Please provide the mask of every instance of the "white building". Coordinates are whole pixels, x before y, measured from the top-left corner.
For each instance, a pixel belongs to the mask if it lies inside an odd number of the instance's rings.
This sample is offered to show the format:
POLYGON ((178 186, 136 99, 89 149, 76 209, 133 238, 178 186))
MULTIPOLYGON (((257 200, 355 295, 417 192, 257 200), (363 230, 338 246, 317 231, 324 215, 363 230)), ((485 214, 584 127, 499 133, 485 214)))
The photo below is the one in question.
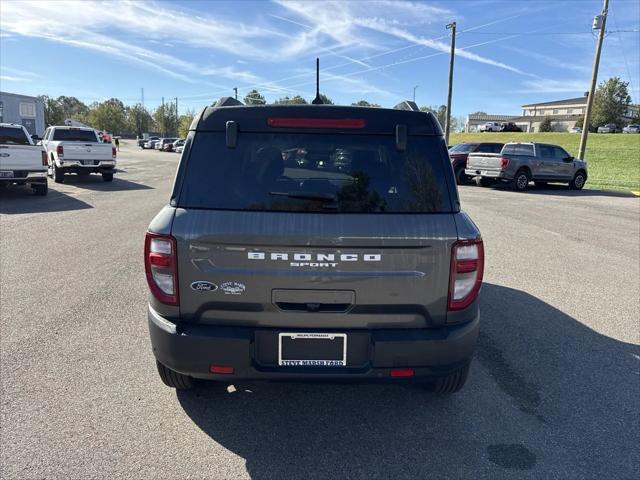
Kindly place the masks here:
MULTIPOLYGON (((465 124, 465 132, 478 131, 479 126, 487 122, 495 121, 504 122, 512 122, 519 126, 524 132, 538 132, 541 124, 548 116, 551 120, 551 127, 553 131, 567 131, 573 127, 583 125, 576 125, 576 121, 585 113, 587 102, 587 96, 585 96, 561 100, 531 104, 522 105, 522 116, 488 115, 469 115, 465 124)), ((629 105, 627 111, 619 123, 623 124, 639 117, 639 105, 629 105)))

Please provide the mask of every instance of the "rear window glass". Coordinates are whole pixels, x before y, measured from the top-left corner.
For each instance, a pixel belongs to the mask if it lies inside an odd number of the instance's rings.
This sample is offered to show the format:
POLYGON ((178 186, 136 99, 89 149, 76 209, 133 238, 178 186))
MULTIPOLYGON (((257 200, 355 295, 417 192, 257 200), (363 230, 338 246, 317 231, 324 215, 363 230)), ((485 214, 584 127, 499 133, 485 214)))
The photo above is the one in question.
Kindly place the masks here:
POLYGON ((503 144, 480 144, 477 150, 475 151, 482 153, 500 153, 501 149, 503 148, 503 144))
POLYGON ((51 140, 58 141, 70 141, 93 142, 98 142, 95 132, 90 130, 61 129, 55 129, 54 132, 53 139, 51 140))
POLYGON ((449 151, 451 153, 467 153, 472 152, 477 145, 478 144, 457 144, 450 148, 449 151))
POLYGON ((534 156, 534 152, 533 145, 527 144, 506 144, 503 149, 501 153, 507 155, 507 154, 516 155, 534 156))
POLYGON ((434 137, 410 137, 406 152, 397 151, 394 137, 360 135, 240 133, 236 149, 226 148, 224 133, 205 133, 196 133, 191 150, 179 199, 180 207, 261 211, 349 213, 451 212, 441 155, 442 139, 434 137))
POLYGON ((0 127, 0 144, 30 145, 29 140, 24 132, 21 128, 0 127))

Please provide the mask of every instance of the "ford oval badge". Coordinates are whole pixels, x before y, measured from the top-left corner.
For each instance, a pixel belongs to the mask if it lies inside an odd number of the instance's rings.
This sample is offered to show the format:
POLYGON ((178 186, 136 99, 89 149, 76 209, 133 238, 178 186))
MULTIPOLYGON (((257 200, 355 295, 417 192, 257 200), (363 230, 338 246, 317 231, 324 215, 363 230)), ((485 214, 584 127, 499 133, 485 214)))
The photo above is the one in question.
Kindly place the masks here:
POLYGON ((191 284, 191 289, 195 290, 196 291, 215 291, 219 288, 216 284, 206 281, 196 281, 192 283, 191 284))

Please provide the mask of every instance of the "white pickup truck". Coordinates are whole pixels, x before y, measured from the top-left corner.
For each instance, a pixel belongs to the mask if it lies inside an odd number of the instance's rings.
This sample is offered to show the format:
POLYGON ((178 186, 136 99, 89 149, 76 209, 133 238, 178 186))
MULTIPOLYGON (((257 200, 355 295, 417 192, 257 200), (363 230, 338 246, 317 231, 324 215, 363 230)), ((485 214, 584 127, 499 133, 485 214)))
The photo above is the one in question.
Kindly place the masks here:
POLYGON ((47 195, 48 187, 46 174, 47 170, 47 157, 42 147, 34 144, 31 137, 23 126, 5 123, 0 123, 0 186, 5 187, 16 184, 21 185, 29 184, 37 195, 47 195))
POLYGON ((65 173, 75 173, 79 175, 94 173, 101 173, 104 181, 108 182, 112 181, 116 165, 116 149, 113 145, 100 142, 96 131, 90 128, 63 126, 51 126, 46 130, 42 140, 42 144, 46 152, 48 161, 48 171, 56 183, 63 183, 65 173))

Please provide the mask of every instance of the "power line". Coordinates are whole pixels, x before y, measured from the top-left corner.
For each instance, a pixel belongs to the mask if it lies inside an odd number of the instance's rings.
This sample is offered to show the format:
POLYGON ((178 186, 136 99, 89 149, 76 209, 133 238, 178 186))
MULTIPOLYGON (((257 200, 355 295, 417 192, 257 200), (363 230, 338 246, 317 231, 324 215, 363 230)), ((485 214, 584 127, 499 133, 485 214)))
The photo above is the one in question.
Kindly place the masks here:
MULTIPOLYGON (((469 32, 465 34, 470 35, 513 35, 511 34, 534 36, 541 36, 564 35, 592 35, 592 31, 561 32, 531 32, 527 33, 519 32, 469 32)), ((613 33, 636 33, 640 32, 640 30, 616 30, 614 31, 607 31, 608 34, 613 33)))

